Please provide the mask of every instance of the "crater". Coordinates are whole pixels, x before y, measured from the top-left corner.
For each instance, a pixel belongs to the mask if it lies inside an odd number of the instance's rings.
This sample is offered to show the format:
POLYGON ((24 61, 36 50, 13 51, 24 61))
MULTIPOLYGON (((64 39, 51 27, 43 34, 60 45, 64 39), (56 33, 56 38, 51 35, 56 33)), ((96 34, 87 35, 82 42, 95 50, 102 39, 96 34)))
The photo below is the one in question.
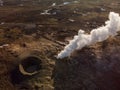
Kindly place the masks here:
POLYGON ((28 74, 26 73, 30 74, 34 74, 38 72, 42 67, 42 63, 40 59, 37 57, 32 56, 28 57, 22 60, 21 63, 20 65, 19 63, 19 68, 21 72, 21 73, 26 74, 24 73, 28 74))
POLYGON ((40 58, 35 56, 29 56, 25 58, 21 60, 21 61, 14 69, 13 71, 12 69, 11 76, 11 82, 14 84, 18 84, 25 81, 32 76, 38 73, 42 68, 42 62, 40 58))

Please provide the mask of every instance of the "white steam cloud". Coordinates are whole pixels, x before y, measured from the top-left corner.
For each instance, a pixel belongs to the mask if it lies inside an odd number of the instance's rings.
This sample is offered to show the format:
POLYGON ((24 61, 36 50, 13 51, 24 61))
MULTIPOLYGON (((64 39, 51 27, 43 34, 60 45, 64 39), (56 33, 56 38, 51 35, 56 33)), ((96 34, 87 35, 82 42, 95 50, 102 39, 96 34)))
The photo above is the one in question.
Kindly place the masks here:
POLYGON ((74 50, 83 48, 83 47, 93 44, 97 42, 100 42, 106 40, 109 36, 113 36, 117 35, 117 32, 120 31, 120 17, 118 13, 110 12, 109 16, 109 20, 105 22, 105 26, 100 27, 96 29, 91 30, 90 34, 85 34, 85 33, 83 30, 79 30, 78 35, 75 35, 73 40, 71 40, 67 46, 65 46, 64 50, 59 53, 57 57, 58 58, 60 58, 61 59, 65 57, 70 56, 70 55, 74 50))

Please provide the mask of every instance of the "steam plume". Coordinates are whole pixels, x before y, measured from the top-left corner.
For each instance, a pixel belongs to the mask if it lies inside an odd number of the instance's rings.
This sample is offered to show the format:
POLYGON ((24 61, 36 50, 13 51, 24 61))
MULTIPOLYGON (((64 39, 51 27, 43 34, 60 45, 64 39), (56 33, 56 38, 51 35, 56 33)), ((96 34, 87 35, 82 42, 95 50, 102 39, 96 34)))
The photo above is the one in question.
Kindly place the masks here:
POLYGON ((113 36, 117 35, 117 32, 120 31, 120 17, 118 13, 110 12, 109 16, 109 20, 105 22, 105 26, 102 26, 96 29, 91 30, 90 34, 84 34, 86 33, 82 30, 79 30, 78 35, 75 35, 73 40, 70 41, 68 45, 65 46, 64 50, 59 53, 57 57, 58 58, 62 59, 63 58, 69 56, 70 56, 70 55, 74 50, 83 48, 83 47, 93 44, 97 42, 100 42, 106 40, 109 36, 113 36))

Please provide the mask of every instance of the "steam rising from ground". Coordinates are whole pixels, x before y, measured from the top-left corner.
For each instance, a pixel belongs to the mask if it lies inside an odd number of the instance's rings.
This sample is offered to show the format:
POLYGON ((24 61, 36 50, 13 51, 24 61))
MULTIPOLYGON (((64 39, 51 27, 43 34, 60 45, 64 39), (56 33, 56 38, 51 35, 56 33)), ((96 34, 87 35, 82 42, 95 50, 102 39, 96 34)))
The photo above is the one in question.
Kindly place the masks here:
POLYGON ((110 12, 109 16, 109 20, 105 22, 105 26, 102 26, 96 29, 91 30, 90 34, 86 34, 83 30, 79 30, 78 35, 75 35, 73 40, 71 40, 67 46, 65 46, 64 50, 59 53, 57 57, 58 58, 62 59, 63 58, 69 56, 70 56, 70 55, 74 50, 83 48, 83 47, 93 44, 97 42, 100 42, 106 40, 109 36, 113 36, 117 35, 117 32, 120 31, 120 17, 118 13, 110 12))

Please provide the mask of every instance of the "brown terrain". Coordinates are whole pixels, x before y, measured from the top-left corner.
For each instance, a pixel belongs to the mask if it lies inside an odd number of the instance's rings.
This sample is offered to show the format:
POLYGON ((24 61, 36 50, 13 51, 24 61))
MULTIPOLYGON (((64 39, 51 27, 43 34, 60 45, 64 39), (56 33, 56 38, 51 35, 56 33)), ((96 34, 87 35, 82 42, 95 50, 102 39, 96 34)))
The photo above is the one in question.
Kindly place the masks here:
POLYGON ((72 3, 65 5, 60 4, 66 2, 73 2, 73 0, 62 0, 64 1, 56 0, 4 0, 3 6, 0 6, 0 90, 120 90, 120 84, 119 86, 120 80, 120 33, 115 37, 111 37, 106 40, 84 48, 82 50, 78 50, 74 51, 70 57, 62 59, 57 59, 56 56, 64 47, 73 36, 76 35, 79 29, 82 29, 89 33, 93 28, 99 27, 104 24, 105 21, 108 20, 108 15, 111 10, 120 14, 120 0, 112 1, 114 0, 78 0, 78 2, 72 3), (48 14, 42 14, 45 10, 49 10, 48 14), (50 6, 56 2, 58 4, 55 6, 50 6))

